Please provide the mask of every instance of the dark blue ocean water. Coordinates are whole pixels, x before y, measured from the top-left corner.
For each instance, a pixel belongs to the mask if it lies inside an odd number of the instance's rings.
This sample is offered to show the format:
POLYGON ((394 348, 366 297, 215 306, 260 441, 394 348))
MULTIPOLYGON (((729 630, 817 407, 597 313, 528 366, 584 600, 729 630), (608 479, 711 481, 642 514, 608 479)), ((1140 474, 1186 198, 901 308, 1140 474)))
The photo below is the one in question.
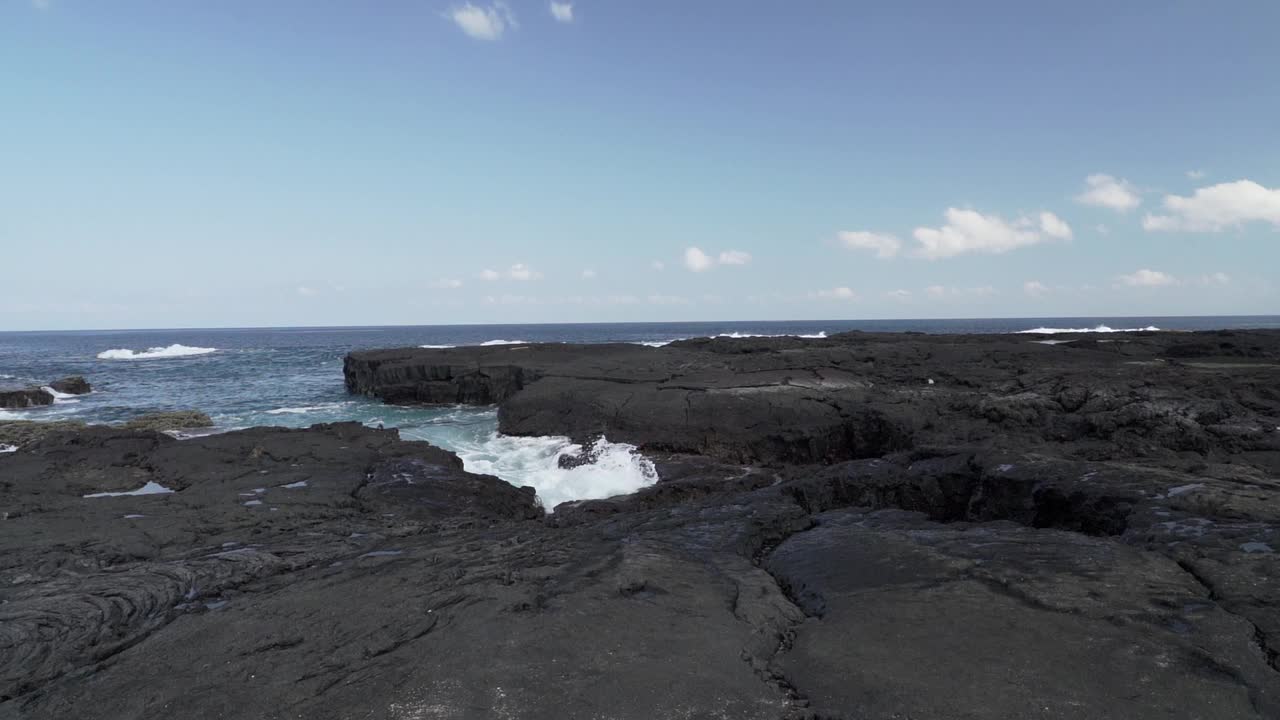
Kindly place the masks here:
POLYGON ((592 343, 614 342, 661 343, 677 339, 725 334, 754 335, 821 335, 850 330, 943 333, 1008 333, 1040 328, 1082 329, 1103 326, 1113 329, 1158 327, 1167 330, 1280 327, 1280 316, 1248 317, 1122 318, 1062 318, 933 320, 520 325, 244 329, 197 329, 43 332, 0 332, 0 385, 42 384, 73 373, 87 377, 96 391, 85 397, 61 399, 51 408, 0 412, 0 419, 120 421, 147 411, 197 409, 209 413, 221 429, 268 425, 297 427, 343 419, 398 427, 404 437, 428 440, 458 452, 470 469, 498 475, 518 484, 533 484, 548 501, 626 491, 653 479, 624 452, 610 453, 602 467, 572 472, 557 469, 556 457, 572 448, 565 440, 507 438, 496 435, 496 413, 482 408, 397 408, 345 394, 341 359, 350 350, 387 347, 465 345, 499 341, 592 343))

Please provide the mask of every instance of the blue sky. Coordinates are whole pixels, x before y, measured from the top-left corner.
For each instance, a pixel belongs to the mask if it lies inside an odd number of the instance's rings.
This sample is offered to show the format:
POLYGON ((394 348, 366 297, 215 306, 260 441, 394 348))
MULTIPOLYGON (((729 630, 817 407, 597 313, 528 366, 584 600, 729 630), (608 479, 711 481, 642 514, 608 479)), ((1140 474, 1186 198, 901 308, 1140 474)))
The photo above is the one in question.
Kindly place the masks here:
POLYGON ((0 0, 0 265, 0 329, 356 324, 1278 313, 1280 309, 1280 42, 1280 2, 746 2, 723 0, 524 2, 346 1, 0 0))

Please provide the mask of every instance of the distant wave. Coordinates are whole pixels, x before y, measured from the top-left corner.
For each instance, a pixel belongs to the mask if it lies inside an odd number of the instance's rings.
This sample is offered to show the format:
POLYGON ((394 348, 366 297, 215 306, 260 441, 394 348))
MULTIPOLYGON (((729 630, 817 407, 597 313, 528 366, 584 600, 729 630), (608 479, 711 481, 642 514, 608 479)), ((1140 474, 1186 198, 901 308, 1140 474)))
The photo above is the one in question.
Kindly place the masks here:
POLYGON ((824 339, 828 337, 826 331, 822 331, 812 334, 760 334, 733 332, 729 333, 723 333, 713 336, 719 338, 732 338, 736 339, 747 338, 786 337, 795 337, 809 339, 824 339))
POLYGON ((101 352, 97 355, 97 359, 112 360, 134 360, 168 358, 203 355, 217 352, 217 348, 192 347, 179 344, 174 344, 166 347, 155 347, 142 351, 135 351, 131 349, 112 349, 101 352))
POLYGON ((419 347, 423 349, 447 349, 457 347, 454 345, 435 345, 430 344, 426 345, 420 345, 419 347))
POLYGON ((1098 325, 1097 327, 1091 328, 1055 328, 1041 327, 1028 330, 1018 331, 1014 334, 1054 334, 1077 333, 1114 333, 1160 331, 1160 328, 1153 326, 1142 328, 1130 328, 1114 329, 1105 325, 1098 325))
POLYGON ((530 344, 529 341, 520 340, 516 340, 494 339, 496 340, 491 340, 480 343, 480 346, 490 346, 513 345, 530 344))
POLYGON ((663 347, 675 341, 676 340, 667 340, 665 341, 640 341, 632 343, 649 347, 663 347))

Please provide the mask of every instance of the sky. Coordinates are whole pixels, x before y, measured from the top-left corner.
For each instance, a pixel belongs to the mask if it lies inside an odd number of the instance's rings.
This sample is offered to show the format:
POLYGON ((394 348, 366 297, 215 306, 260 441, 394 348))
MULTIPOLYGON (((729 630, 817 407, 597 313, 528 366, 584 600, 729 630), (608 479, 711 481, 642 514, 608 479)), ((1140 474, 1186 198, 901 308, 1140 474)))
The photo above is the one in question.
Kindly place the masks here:
POLYGON ((1280 314, 1280 3, 1270 0, 895 1, 585 0, 580 1, 316 0, 0 0, 0 330, 386 324, 1280 314))

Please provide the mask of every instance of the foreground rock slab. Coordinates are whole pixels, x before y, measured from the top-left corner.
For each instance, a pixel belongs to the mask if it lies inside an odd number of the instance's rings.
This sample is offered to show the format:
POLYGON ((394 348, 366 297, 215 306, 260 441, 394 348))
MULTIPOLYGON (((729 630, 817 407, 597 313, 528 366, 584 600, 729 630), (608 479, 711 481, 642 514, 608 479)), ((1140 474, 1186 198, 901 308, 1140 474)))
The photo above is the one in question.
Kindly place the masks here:
POLYGON ((179 441, 155 432, 96 427, 49 434, 0 460, 0 679, 0 718, 668 718, 1271 718, 1280 713, 1280 677, 1274 655, 1280 484, 1252 465, 1208 464, 1196 474, 1124 463, 980 451, 907 453, 822 466, 745 469, 703 457, 659 456, 664 481, 628 497, 566 504, 547 516, 531 491, 465 471, 452 453, 356 424, 338 424, 304 430, 256 429, 179 441))

